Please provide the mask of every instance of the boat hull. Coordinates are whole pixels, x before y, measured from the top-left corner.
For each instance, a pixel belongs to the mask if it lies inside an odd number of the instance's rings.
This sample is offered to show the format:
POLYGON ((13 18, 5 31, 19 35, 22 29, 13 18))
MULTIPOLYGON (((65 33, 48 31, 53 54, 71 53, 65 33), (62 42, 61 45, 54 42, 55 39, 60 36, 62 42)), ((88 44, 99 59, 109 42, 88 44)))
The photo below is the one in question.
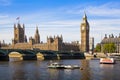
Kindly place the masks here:
POLYGON ((48 66, 48 68, 55 69, 64 69, 64 67, 56 67, 48 66))
POLYGON ((81 67, 49 67, 47 68, 54 69, 79 69, 81 67))
POLYGON ((101 58, 100 61, 101 64, 114 64, 115 62, 113 58, 101 58))
POLYGON ((51 64, 53 65, 49 65, 48 68, 55 69, 78 69, 81 68, 77 65, 67 65, 55 64, 51 64))

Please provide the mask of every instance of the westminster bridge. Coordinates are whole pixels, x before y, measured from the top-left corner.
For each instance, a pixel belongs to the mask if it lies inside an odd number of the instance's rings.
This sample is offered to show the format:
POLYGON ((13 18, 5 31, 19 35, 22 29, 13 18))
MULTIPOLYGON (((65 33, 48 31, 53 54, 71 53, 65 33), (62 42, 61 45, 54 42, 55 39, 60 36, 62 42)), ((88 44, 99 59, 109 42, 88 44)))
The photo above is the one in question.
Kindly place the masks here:
POLYGON ((9 50, 4 49, 0 49, 0 61, 10 61, 14 60, 12 61, 16 60, 14 61, 29 60, 52 60, 67 59, 84 59, 85 57, 83 53, 79 52, 62 52, 56 51, 42 50, 27 50, 13 49, 7 49, 9 50))

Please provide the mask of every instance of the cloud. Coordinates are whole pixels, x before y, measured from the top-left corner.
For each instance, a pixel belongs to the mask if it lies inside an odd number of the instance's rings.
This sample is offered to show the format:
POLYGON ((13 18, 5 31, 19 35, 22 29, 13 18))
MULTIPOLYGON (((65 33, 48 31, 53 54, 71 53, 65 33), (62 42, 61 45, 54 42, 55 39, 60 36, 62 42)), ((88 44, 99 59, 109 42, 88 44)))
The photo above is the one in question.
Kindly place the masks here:
POLYGON ((12 15, 11 17, 7 15, 0 15, 0 25, 3 25, 1 27, 5 25, 9 25, 13 24, 13 22, 14 20, 12 15))
POLYGON ((120 18, 119 16, 120 12, 120 9, 116 9, 106 8, 101 7, 103 8, 99 7, 101 8, 91 7, 89 7, 87 10, 87 12, 91 15, 97 16, 110 17, 116 17, 120 18))
POLYGON ((0 13, 0 19, 7 18, 9 16, 7 15, 1 15, 0 13))
POLYGON ((119 24, 120 20, 120 19, 108 19, 104 20, 106 19, 103 19, 99 20, 92 20, 90 21, 91 27, 94 31, 100 31, 106 33, 112 32, 116 32, 120 30, 119 26, 120 28, 120 22, 119 24))
POLYGON ((95 44, 101 42, 101 39, 103 39, 105 34, 110 35, 110 34, 114 34, 115 36, 119 36, 120 31, 119 33, 120 29, 120 22, 119 24, 120 20, 120 19, 96 19, 94 20, 89 20, 90 27, 90 31, 91 37, 92 35, 95 39, 95 44))
POLYGON ((69 14, 73 14, 80 15, 82 12, 82 15, 84 11, 88 14, 94 16, 110 17, 119 17, 120 19, 119 13, 120 15, 120 6, 119 8, 120 3, 114 2, 108 2, 110 3, 106 3, 101 5, 91 5, 87 4, 87 6, 83 5, 77 6, 76 8, 76 6, 70 9, 69 8, 63 9, 64 11, 65 12, 69 14))

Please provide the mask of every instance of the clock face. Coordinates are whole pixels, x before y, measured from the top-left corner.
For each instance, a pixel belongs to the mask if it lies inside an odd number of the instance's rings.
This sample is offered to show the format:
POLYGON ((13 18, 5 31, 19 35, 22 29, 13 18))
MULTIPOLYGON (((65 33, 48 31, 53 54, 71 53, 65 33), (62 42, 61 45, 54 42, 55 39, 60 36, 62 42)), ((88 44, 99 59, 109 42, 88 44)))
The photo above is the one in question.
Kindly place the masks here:
POLYGON ((82 30, 86 29, 84 28, 86 27, 82 26, 82 30))

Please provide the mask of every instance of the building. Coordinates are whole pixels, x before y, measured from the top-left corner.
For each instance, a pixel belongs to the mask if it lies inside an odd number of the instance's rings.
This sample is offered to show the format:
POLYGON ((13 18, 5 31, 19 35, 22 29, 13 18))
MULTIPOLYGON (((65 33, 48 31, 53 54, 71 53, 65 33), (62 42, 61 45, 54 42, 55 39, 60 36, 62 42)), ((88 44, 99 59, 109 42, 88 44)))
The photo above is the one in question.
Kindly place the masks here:
POLYGON ((93 53, 94 47, 94 38, 92 36, 89 40, 89 52, 92 53, 93 53))
POLYGON ((18 24, 14 24, 14 39, 12 41, 13 44, 19 43, 23 43, 28 40, 26 40, 25 32, 25 28, 24 23, 22 26, 19 22, 18 24))
POLYGON ((103 46, 104 44, 113 43, 116 45, 116 50, 115 51, 116 53, 120 53, 120 33, 119 36, 115 36, 112 34, 108 36, 105 34, 105 37, 102 39, 101 44, 101 48, 103 52, 103 46))
POLYGON ((40 42, 40 37, 38 27, 36 27, 36 32, 34 37, 35 41, 35 44, 39 44, 40 42))
POLYGON ((89 29, 90 31, 89 23, 88 23, 86 14, 84 14, 82 22, 80 27, 81 31, 80 29, 81 33, 81 46, 79 42, 80 41, 75 41, 70 43, 64 42, 63 39, 62 34, 61 36, 47 37, 47 42, 45 43, 44 44, 41 40, 40 42, 40 37, 41 37, 39 33, 38 27, 36 27, 36 31, 34 37, 30 37, 28 42, 27 37, 25 34, 25 27, 24 23, 22 26, 20 23, 14 24, 14 39, 12 41, 12 45, 2 46, 0 47, 3 49, 32 49, 36 48, 34 49, 47 50, 62 51, 75 51, 90 52, 88 51, 92 49, 93 49, 94 42, 92 38, 92 42, 91 40, 89 44, 89 29), (90 45, 90 49, 89 49, 89 45, 90 45))
POLYGON ((7 45, 3 39, 2 43, 0 40, 0 49, 2 47, 6 47, 8 44, 7 45))
POLYGON ((90 27, 89 29, 89 23, 88 23, 86 14, 84 14, 82 22, 80 27, 81 31, 81 51, 86 52, 90 51, 89 50, 89 31, 90 27))
POLYGON ((36 31, 34 37, 30 37, 29 40, 29 42, 27 42, 27 37, 25 35, 25 28, 24 24, 22 27, 18 22, 18 24, 14 24, 14 39, 11 41, 13 42, 12 45, 3 46, 0 48, 5 49, 35 49, 46 50, 61 51, 80 51, 79 45, 81 45, 77 42, 75 42, 67 43, 63 42, 63 38, 61 34, 61 36, 56 35, 58 36, 50 37, 52 36, 48 37, 47 38, 47 42, 45 43, 41 43, 40 40, 40 36, 39 32, 38 27, 36 27, 36 31))

